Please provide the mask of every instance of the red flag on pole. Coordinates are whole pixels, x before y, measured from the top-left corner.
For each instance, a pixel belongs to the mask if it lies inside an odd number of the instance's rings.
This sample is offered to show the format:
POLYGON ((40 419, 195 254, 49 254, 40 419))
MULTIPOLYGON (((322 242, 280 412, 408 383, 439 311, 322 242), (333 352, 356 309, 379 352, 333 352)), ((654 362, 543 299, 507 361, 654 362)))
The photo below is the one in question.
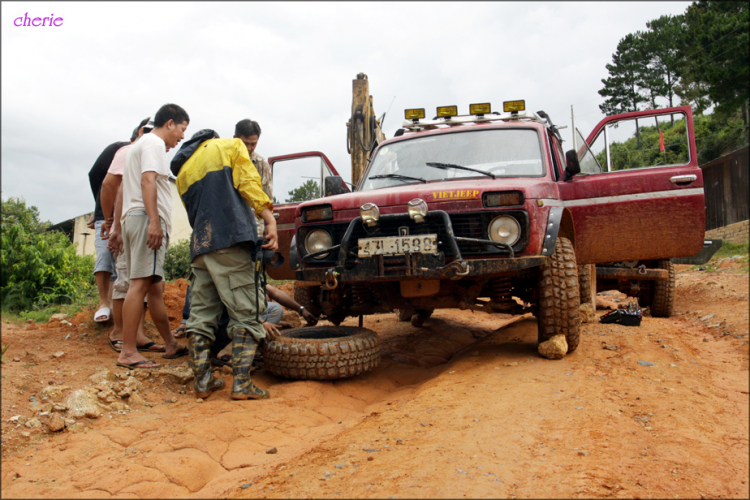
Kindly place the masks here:
POLYGON ((660 138, 660 152, 665 150, 664 138, 663 134, 661 130, 659 130, 660 138))

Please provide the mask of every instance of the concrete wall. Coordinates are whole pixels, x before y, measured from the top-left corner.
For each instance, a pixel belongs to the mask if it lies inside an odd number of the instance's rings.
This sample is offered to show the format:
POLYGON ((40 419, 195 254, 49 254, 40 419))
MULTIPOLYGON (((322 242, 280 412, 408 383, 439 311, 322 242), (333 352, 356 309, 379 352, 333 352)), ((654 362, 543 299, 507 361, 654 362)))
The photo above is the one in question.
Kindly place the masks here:
POLYGON ((85 214, 81 215, 75 218, 72 242, 77 245, 76 251, 78 255, 95 255, 95 250, 94 229, 89 229, 86 224, 89 219, 93 214, 93 212, 85 214))
POLYGON ((748 231, 750 220, 745 220, 743 221, 708 231, 704 234, 706 239, 717 238, 733 243, 737 243, 748 242, 749 238, 749 231, 748 231))
MULTIPOLYGON (((192 234, 192 230, 189 224, 186 211, 178 193, 175 182, 171 181, 170 184, 172 195, 172 233, 170 236, 170 245, 175 244, 182 240, 189 239, 192 234)), ((75 219, 73 238, 73 243, 77 245, 77 251, 78 255, 95 255, 95 249, 94 230, 87 227, 86 222, 94 212, 78 216, 75 219)))

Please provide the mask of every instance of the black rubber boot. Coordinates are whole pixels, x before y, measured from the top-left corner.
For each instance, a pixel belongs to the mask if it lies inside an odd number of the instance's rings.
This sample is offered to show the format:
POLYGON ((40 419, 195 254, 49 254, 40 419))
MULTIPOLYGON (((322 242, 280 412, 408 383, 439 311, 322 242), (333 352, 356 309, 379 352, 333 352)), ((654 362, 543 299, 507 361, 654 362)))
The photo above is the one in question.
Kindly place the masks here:
POLYGON ((238 329, 234 334, 232 349, 232 367, 234 380, 230 397, 235 400, 260 399, 268 398, 270 395, 268 391, 257 387, 250 379, 251 367, 257 348, 257 342, 251 333, 244 329, 238 329))
POLYGON ((212 392, 223 388, 225 384, 223 380, 212 377, 211 372, 212 365, 210 361, 210 350, 213 342, 205 336, 188 332, 189 364, 194 374, 194 390, 196 398, 207 398, 212 392))

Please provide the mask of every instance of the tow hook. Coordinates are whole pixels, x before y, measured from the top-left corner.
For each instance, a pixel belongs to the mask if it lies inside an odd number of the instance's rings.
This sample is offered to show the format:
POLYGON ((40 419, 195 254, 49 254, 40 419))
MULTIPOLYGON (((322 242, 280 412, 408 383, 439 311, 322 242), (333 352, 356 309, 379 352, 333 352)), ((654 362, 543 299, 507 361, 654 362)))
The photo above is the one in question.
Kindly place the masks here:
POLYGON ((469 274, 471 270, 471 266, 465 261, 454 261, 449 264, 441 268, 441 274, 446 275, 452 270, 456 271, 454 275, 451 279, 458 279, 462 276, 465 276, 469 274))
POLYGON ((333 269, 335 268, 331 268, 326 271, 325 276, 325 282, 322 287, 323 289, 328 290, 334 290, 338 285, 336 276, 340 274, 333 269))

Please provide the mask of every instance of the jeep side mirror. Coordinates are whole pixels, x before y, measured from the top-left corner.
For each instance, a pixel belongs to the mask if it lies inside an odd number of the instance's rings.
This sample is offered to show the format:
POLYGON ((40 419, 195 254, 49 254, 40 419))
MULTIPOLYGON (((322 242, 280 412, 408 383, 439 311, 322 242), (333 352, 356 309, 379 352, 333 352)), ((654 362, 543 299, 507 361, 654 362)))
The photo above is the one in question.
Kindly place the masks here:
POLYGON ((350 192, 349 188, 346 185, 341 176, 329 176, 324 179, 324 197, 332 196, 333 195, 344 194, 350 192))
POLYGON ((576 154, 575 150, 570 150, 565 153, 566 163, 566 167, 564 173, 564 177, 563 181, 566 182, 570 181, 575 175, 581 172, 580 164, 576 154))

